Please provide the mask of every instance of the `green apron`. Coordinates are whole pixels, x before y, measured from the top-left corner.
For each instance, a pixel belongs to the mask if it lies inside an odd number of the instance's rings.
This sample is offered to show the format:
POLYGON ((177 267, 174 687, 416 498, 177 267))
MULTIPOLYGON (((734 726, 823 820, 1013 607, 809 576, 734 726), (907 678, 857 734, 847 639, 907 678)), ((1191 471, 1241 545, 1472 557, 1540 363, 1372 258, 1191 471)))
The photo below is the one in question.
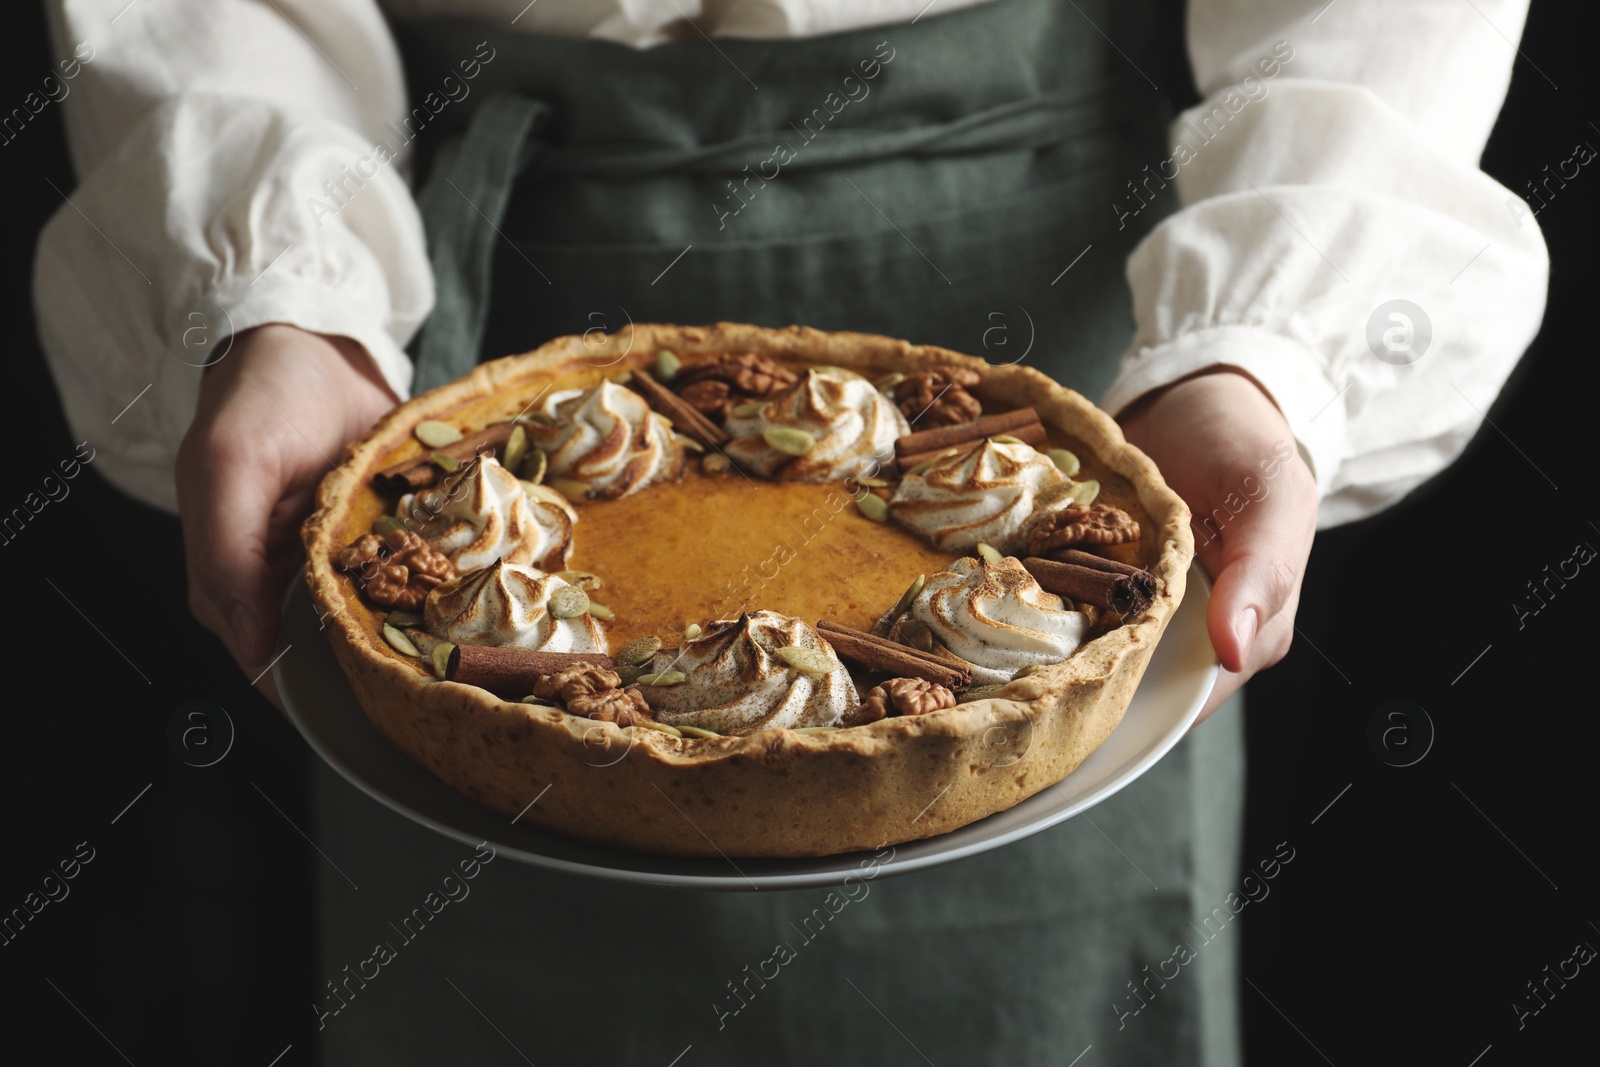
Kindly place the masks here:
MULTIPOLYGON (((553 336, 640 322, 736 321, 877 332, 1035 366, 1092 397, 1104 393, 1133 329, 1122 263, 1157 211, 1124 228, 1115 208, 1146 164, 1165 157, 1163 104, 1100 29, 1135 55, 1152 19, 1143 3, 1001 0, 972 9, 814 39, 693 41, 637 51, 594 40, 514 34, 459 22, 396 25, 417 101, 476 56, 469 94, 429 114, 422 203, 438 290, 438 308, 416 344, 418 390, 455 378, 478 359, 530 349, 553 336)), ((1242 798, 1242 715, 1227 706, 1138 781, 1089 813, 1024 841, 932 871, 876 881, 845 909, 825 890, 722 894, 625 886, 495 862, 347 1008, 322 1020, 319 1038, 327 1064, 562 1063, 642 1065, 691 1064, 1068 1064, 1093 1045, 1083 1064, 1237 1064, 1237 930, 1204 940, 1193 926, 1235 888, 1242 798), (1181 942, 1199 949, 1173 981, 1151 975, 1181 942)), ((317 840, 362 886, 317 869, 323 981, 372 951, 468 850, 386 811, 321 767, 316 780, 317 840)))

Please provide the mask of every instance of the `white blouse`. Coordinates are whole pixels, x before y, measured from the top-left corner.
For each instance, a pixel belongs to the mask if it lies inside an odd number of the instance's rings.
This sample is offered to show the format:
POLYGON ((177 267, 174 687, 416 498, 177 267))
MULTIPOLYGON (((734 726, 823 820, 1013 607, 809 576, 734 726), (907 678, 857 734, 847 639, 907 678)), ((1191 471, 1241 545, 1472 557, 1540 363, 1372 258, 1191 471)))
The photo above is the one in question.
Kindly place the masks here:
MULTIPOLYGON (((1232 364, 1259 380, 1283 411, 1319 482, 1323 526, 1374 513, 1441 469, 1461 451, 1539 326, 1546 294, 1548 255, 1530 205, 1477 167, 1507 88, 1528 0, 1190 0, 1187 44, 1203 101, 1173 125, 1171 158, 1153 163, 1111 212, 1130 219, 1162 182, 1175 182, 1182 207, 1142 241, 1127 265, 1138 330, 1103 406, 1115 412, 1142 393, 1209 365, 1232 364)), ((115 484, 149 503, 175 509, 174 457, 195 405, 206 343, 229 332, 275 321, 359 340, 398 394, 408 396, 412 367, 402 349, 430 311, 434 295, 421 224, 403 166, 381 166, 336 214, 305 209, 342 166, 366 156, 407 109, 399 58, 386 21, 447 14, 528 31, 597 36, 640 47, 689 36, 797 37, 942 13, 972 0, 534 0, 49 0, 55 67, 29 111, 60 103, 79 182, 46 225, 37 250, 34 296, 41 338, 75 433, 102 444, 100 467, 115 484)))

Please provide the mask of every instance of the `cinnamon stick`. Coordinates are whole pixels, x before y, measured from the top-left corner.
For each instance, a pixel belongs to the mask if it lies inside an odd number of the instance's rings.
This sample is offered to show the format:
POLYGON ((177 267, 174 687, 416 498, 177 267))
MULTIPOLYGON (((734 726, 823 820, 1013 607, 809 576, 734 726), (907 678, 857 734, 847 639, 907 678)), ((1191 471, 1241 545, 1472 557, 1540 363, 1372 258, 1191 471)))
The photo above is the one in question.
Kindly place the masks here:
POLYGON ((679 431, 708 447, 717 447, 729 441, 728 434, 698 410, 656 380, 648 370, 641 368, 632 373, 629 383, 644 396, 651 407, 665 415, 679 431))
POLYGON ((537 680, 580 662, 608 669, 615 667, 612 657, 599 653, 574 653, 540 652, 521 648, 471 645, 457 645, 450 654, 446 667, 446 676, 448 680, 479 687, 503 696, 519 698, 532 692, 537 680))
MULTIPOLYGON (((1029 445, 1037 447, 1046 441, 1046 431, 1041 423, 1036 422, 1003 432, 1020 440, 1029 445)), ((951 446, 905 454, 897 454, 896 464, 902 472, 909 470, 921 463, 951 450, 951 446)), ((975 447, 986 438, 980 438, 975 442, 971 442, 975 447)), ((1000 436, 999 432, 989 436, 1000 436)))
POLYGON ((962 444, 1001 434, 1010 434, 1021 437, 1019 430, 1030 425, 1042 425, 1038 413, 1031 405, 1007 412, 984 416, 970 422, 912 433, 899 438, 894 442, 897 456, 940 451, 962 444))
POLYGON ((1107 572, 1149 579, 1154 585, 1154 576, 1142 568, 1078 549, 1064 548, 1052 552, 1048 558, 1061 562, 1079 565, 1107 572))
POLYGON ((401 462, 379 471, 373 478, 373 485, 380 491, 401 494, 412 492, 435 484, 445 473, 431 458, 434 452, 462 461, 468 460, 483 450, 499 457, 516 423, 506 422, 493 424, 483 429, 464 436, 462 440, 401 462))
POLYGON ((901 676, 922 678, 953 689, 965 689, 971 686, 971 671, 934 655, 824 619, 817 622, 817 629, 840 656, 870 668, 901 676))
MULTIPOLYGON (((1024 558, 1021 562, 1044 590, 1123 614, 1141 614, 1148 609, 1157 590, 1154 577, 1147 572, 1108 560, 1090 556, 1099 566, 1033 557, 1024 558)), ((1087 557, 1089 553, 1075 553, 1087 557)))
POLYGON ((903 652, 909 655, 948 666, 953 665, 960 667, 967 663, 945 650, 941 653, 923 650, 904 643, 894 637, 886 635, 882 636, 841 624, 828 619, 821 619, 818 623, 819 632, 843 634, 847 637, 858 637, 885 646, 894 651, 903 652))

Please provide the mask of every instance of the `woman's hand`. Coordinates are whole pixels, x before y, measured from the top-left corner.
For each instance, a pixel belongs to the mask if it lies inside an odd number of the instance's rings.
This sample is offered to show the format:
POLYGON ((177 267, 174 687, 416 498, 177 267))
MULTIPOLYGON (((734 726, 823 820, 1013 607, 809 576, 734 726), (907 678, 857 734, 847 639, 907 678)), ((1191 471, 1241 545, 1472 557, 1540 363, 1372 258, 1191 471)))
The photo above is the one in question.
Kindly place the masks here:
MULTIPOLYGON (((397 402, 362 347, 347 338, 323 336, 276 323, 237 334, 226 356, 206 372, 196 414, 178 453, 176 476, 187 569, 189 606, 197 619, 221 639, 248 677, 255 678, 269 663, 278 631, 281 594, 301 555, 298 525, 310 509, 316 484, 333 466, 347 442, 359 436, 397 402)), ((261 688, 272 696, 269 678, 261 688)))
POLYGON ((1318 499, 1313 476, 1300 458, 1287 423, 1269 398, 1248 376, 1221 368, 1185 379, 1140 399, 1119 417, 1126 437, 1155 461, 1167 482, 1191 507, 1197 557, 1214 582, 1207 618, 1209 634, 1224 669, 1201 715, 1202 720, 1258 671, 1277 663, 1288 652, 1304 572, 1315 530, 1318 499))

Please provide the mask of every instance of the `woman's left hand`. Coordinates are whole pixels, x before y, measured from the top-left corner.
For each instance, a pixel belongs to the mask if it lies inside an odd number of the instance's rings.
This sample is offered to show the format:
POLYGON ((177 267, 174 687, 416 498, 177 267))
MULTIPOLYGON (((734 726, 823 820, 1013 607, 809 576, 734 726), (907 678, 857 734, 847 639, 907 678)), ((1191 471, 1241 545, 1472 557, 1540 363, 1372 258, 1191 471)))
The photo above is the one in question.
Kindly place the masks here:
POLYGON ((1191 511, 1197 558, 1214 582, 1207 615, 1208 631, 1223 669, 1199 719, 1203 720, 1255 673, 1280 661, 1289 650, 1303 577, 1315 531, 1318 497, 1313 475, 1300 458, 1290 429, 1276 406, 1250 377, 1219 367, 1143 396, 1119 418, 1127 439, 1154 460, 1168 484, 1185 500, 1191 511))

